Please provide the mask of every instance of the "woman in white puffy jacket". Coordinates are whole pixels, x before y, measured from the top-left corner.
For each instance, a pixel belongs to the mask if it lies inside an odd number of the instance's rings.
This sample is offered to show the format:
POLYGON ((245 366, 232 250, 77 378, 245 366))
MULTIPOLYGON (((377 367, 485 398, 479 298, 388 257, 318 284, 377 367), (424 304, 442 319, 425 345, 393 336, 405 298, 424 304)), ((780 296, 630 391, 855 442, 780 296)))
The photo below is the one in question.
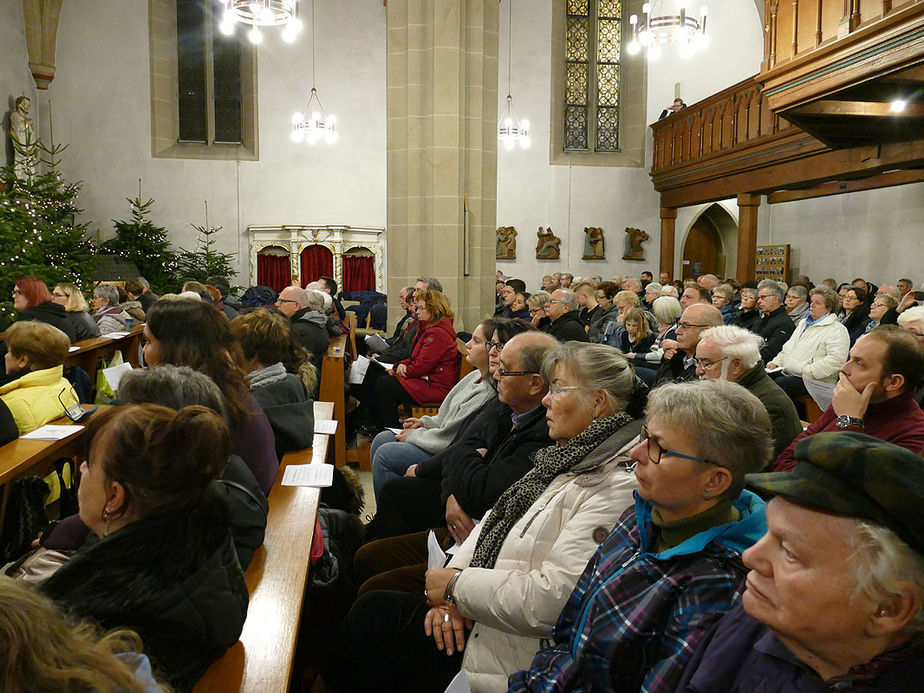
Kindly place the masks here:
POLYGON ((802 380, 804 376, 820 381, 833 384, 837 382, 839 371, 847 361, 850 344, 848 331, 837 319, 835 314, 838 304, 838 295, 826 287, 812 289, 808 314, 799 323, 791 336, 771 363, 767 364, 768 370, 778 367, 783 370, 772 374, 777 384, 792 398, 809 395, 802 380))
MULTIPOLYGON (((366 593, 358 600, 339 633, 332 658, 325 666, 314 690, 363 691, 374 690, 441 691, 463 667, 473 692, 507 690, 507 676, 528 664, 552 633, 557 619, 588 560, 624 510, 632 504, 636 483, 624 454, 637 439, 641 428, 634 372, 620 352, 604 345, 569 342, 552 349, 543 360, 542 374, 550 389, 544 400, 550 436, 557 444, 536 452, 532 469, 505 492, 446 566, 428 572, 425 595, 383 591, 366 593)), ((524 376, 502 362, 506 377, 524 376)))

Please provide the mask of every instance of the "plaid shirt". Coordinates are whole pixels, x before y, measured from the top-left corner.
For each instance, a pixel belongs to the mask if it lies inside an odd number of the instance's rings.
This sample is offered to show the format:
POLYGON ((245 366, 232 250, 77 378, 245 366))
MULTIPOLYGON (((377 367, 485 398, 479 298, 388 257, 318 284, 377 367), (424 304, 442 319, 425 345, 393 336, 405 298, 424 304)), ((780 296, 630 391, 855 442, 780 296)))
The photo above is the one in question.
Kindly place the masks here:
POLYGON ((746 573, 739 554, 763 535, 766 530, 763 501, 746 490, 734 503, 743 519, 703 531, 677 546, 657 554, 651 552, 654 528, 651 519, 651 505, 636 495, 636 506, 627 510, 586 567, 560 617, 554 633, 555 645, 536 654, 529 671, 518 671, 509 678, 509 691, 603 691, 661 693, 675 690, 687 661, 712 624, 740 598, 746 573))

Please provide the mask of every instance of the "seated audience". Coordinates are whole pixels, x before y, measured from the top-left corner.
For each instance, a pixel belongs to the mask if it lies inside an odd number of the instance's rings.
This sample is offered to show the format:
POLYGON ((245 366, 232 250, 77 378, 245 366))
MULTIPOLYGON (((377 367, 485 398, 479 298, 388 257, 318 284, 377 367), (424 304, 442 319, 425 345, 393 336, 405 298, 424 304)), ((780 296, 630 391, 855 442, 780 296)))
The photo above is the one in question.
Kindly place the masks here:
POLYGON ((850 335, 850 345, 854 343, 858 337, 864 333, 865 327, 869 319, 869 310, 870 306, 867 300, 867 294, 864 289, 857 287, 849 287, 845 293, 843 300, 843 306, 838 318, 850 335))
POLYGON ((124 405, 92 418, 85 439, 89 451, 81 466, 81 478, 78 494, 81 519, 101 540, 87 544, 38 588, 71 615, 96 621, 104 628, 124 627, 137 630, 155 667, 177 690, 189 690, 215 659, 238 640, 247 611, 248 595, 227 522, 220 511, 206 500, 206 491, 224 467, 231 448, 227 428, 219 416, 205 407, 186 407, 178 412, 156 405, 124 405))
POLYGON ((321 285, 320 290, 329 296, 334 310, 338 318, 342 322, 345 320, 346 316, 345 310, 337 297, 338 289, 337 282, 331 277, 323 275, 318 277, 318 281, 321 285))
POLYGON ((529 309, 529 323, 538 329, 542 330, 551 322, 546 313, 545 307, 550 298, 550 294, 543 290, 532 293, 526 301, 527 308, 529 309))
POLYGON ((78 403, 78 398, 72 386, 63 376, 63 364, 67 357, 70 341, 65 333, 49 324, 32 320, 19 320, 6 331, 5 342, 7 349, 5 360, 6 375, 0 381, 0 399, 10 412, 20 435, 28 433, 51 421, 63 417, 67 408, 78 403))
POLYGON ((232 320, 240 315, 241 304, 240 300, 230 294, 230 281, 225 277, 216 275, 208 277, 206 284, 218 290, 219 294, 217 302, 228 319, 232 320))
POLYGON ((227 319, 208 305, 192 301, 168 301, 160 300, 151 309, 144 330, 145 344, 143 350, 144 360, 150 366, 166 363, 179 366, 186 366, 210 376, 224 395, 233 453, 244 459, 265 494, 269 492, 280 463, 275 453, 273 431, 259 404, 250 392, 244 379, 241 348, 235 341, 227 319))
POLYGON ((522 315, 513 316, 514 309, 513 306, 516 300, 516 293, 524 294, 526 290, 525 282, 519 279, 507 279, 501 290, 500 295, 502 300, 501 304, 495 312, 495 317, 507 318, 518 317, 525 317, 522 315))
POLYGON ((288 286, 283 289, 275 304, 278 311, 290 319, 294 343, 311 353, 312 363, 320 374, 322 360, 327 351, 330 337, 327 331, 327 316, 324 311, 324 300, 320 293, 308 291, 295 286, 288 286))
POLYGON ((710 291, 714 291, 716 287, 720 284, 720 281, 716 275, 710 273, 704 274, 696 278, 696 282, 710 291))
POLYGON ((713 623, 740 598, 747 572, 739 554, 765 533, 764 503, 754 494, 743 490, 746 474, 762 468, 771 457, 768 415, 758 399, 737 384, 719 381, 664 385, 649 394, 644 440, 631 450, 638 486, 634 507, 629 507, 589 561, 557 622, 551 646, 538 652, 529 667, 510 676, 509 691, 673 691, 688 660, 713 623))
MULTIPOLYGON (((898 320, 899 327, 915 337, 920 347, 924 350, 924 307, 916 307, 905 311, 899 315, 898 320)), ((924 407, 924 376, 915 388, 914 400, 921 406, 924 407)))
POLYGON ((457 336, 453 327, 453 312, 446 296, 441 292, 433 290, 418 290, 415 294, 416 315, 418 327, 410 356, 397 363, 375 382, 372 392, 371 414, 379 430, 389 427, 399 427, 398 408, 400 404, 441 403, 459 378, 459 356, 456 346, 457 336))
POLYGON ((471 533, 446 567, 427 571, 425 596, 404 592, 374 591, 362 595, 352 608, 336 638, 333 657, 326 664, 314 690, 368 691, 375 690, 442 690, 462 666, 473 690, 502 689, 510 672, 527 663, 551 632, 567 594, 594 548, 598 531, 610 525, 630 501, 634 480, 617 456, 636 437, 640 423, 624 410, 636 385, 630 366, 618 352, 601 345, 565 343, 545 356, 541 376, 552 385, 545 399, 550 435, 557 444, 535 452, 533 469, 503 493, 485 518, 471 533))
MULTIPOLYGON (((616 348, 621 348, 624 340, 625 329, 624 320, 626 314, 629 310, 639 308, 641 301, 635 292, 627 290, 620 290, 613 299, 613 304, 615 308, 615 314, 611 314, 602 330, 601 343, 607 344, 616 348)), ((649 328, 654 330, 656 323, 656 318, 643 310, 643 314, 649 322, 649 328)))
POLYGON ((898 299, 892 294, 887 293, 877 295, 870 307, 869 312, 869 321, 864 329, 864 333, 868 332, 880 325, 889 324, 897 324, 899 315, 897 311, 898 299))
POLYGON ((770 419, 773 442, 773 454, 774 460, 803 430, 795 407, 792 401, 767 374, 759 350, 763 343, 760 337, 742 328, 735 326, 721 326, 704 330, 696 349, 697 375, 703 379, 718 379, 736 382, 756 396, 766 408, 770 419))
POLYGON ((739 307, 735 314, 735 318, 732 324, 748 329, 755 333, 761 318, 761 314, 757 304, 757 289, 750 287, 742 287, 740 294, 740 302, 739 307))
POLYGON ((53 298, 44 282, 40 279, 33 277, 27 277, 16 281, 12 292, 13 308, 20 313, 16 318, 20 321, 39 321, 53 326, 66 334, 70 342, 77 341, 77 326, 75 322, 67 313, 64 307, 54 302, 53 298))
POLYGON ((466 361, 473 367, 472 371, 460 380, 449 392, 441 404, 436 415, 404 419, 402 432, 396 435, 390 431, 382 431, 373 439, 369 453, 372 467, 373 487, 376 497, 380 497, 382 488, 389 479, 403 476, 410 466, 423 461, 445 449, 453 439, 464 421, 497 396, 489 371, 488 336, 494 333, 497 319, 489 319, 479 324, 475 329, 467 345, 466 361))
POLYGON ((857 433, 824 433, 801 441, 796 450, 797 463, 794 472, 752 475, 747 481, 757 489, 776 496, 766 505, 767 534, 744 553, 744 562, 750 569, 741 603, 723 617, 687 665, 677 692, 690 693, 713 691, 775 693, 785 691, 914 691, 922 684, 921 634, 924 630, 924 538, 919 512, 924 500, 924 469, 920 458, 899 447, 857 433))
POLYGON ((661 294, 662 287, 660 283, 654 282, 648 282, 644 289, 644 294, 642 302, 645 309, 650 312, 653 311, 653 303, 661 294))
POLYGON ((837 380, 838 372, 847 359, 850 339, 847 331, 834 315, 837 299, 836 295, 826 287, 813 289, 811 293, 809 313, 800 323, 778 353, 768 365, 769 369, 781 368, 780 372, 773 374, 777 383, 791 398, 804 396, 808 394, 801 377, 806 376, 822 382, 833 383, 837 380))
POLYGON ((94 311, 93 316, 99 327, 100 334, 103 335, 126 330, 126 322, 131 317, 119 304, 119 293, 117 288, 110 284, 101 284, 95 288, 90 304, 94 311))
POLYGON ((671 285, 662 285, 661 291, 660 295, 672 297, 679 300, 680 294, 675 286, 671 285))
POLYGON ((618 294, 618 287, 613 282, 600 282, 595 289, 595 298, 599 309, 591 322, 587 333, 589 341, 595 343, 600 342, 610 323, 618 320, 619 312, 613 301, 618 294))
POLYGON ((126 281, 125 286, 126 293, 131 300, 137 300, 141 305, 142 309, 146 313, 150 308, 160 297, 153 293, 147 280, 143 277, 139 276, 134 279, 126 281))
POLYGON ((649 385, 653 385, 657 369, 660 365, 664 354, 663 341, 675 342, 676 336, 676 326, 682 313, 680 303, 676 298, 668 296, 662 296, 655 300, 653 307, 654 315, 658 322, 658 329, 652 345, 646 353, 637 352, 632 362, 636 369, 636 373, 649 385))
POLYGON ((695 281, 689 280, 683 283, 683 289, 679 299, 683 309, 698 303, 707 304, 712 304, 712 294, 711 290, 700 284, 695 281))
POLYGON ((632 360, 639 354, 647 353, 655 341, 656 334, 650 330, 649 324, 641 308, 633 308, 625 312, 623 319, 624 330, 621 341, 620 348, 628 359, 632 360))
POLYGON ((567 289, 571 287, 574 277, 571 273, 561 273, 559 279, 560 288, 567 289))
POLYGON ((694 303, 684 310, 677 325, 675 340, 662 340, 661 347, 664 351, 663 361, 657 371, 655 385, 670 382, 677 383, 696 379, 696 364, 695 360, 696 348, 703 330, 710 327, 714 327, 724 324, 721 312, 711 304, 703 303, 694 303))
POLYGON ((761 312, 760 321, 751 329, 765 341, 761 351, 761 358, 766 362, 771 362, 790 338, 795 330, 795 326, 786 311, 784 303, 786 291, 782 283, 767 279, 760 282, 757 295, 757 304, 761 312))
POLYGON ((119 306, 133 318, 136 322, 140 323, 144 321, 146 313, 141 304, 140 301, 130 298, 124 288, 118 284, 112 284, 118 292, 119 298, 119 306))
POLYGON ((593 324, 598 321, 602 313, 597 301, 596 292, 596 285, 592 280, 584 279, 575 285, 573 289, 578 299, 578 303, 580 307, 578 315, 587 330, 593 324))
POLYGON ((808 289, 800 285, 795 285, 790 287, 786 293, 785 306, 786 311, 789 317, 795 325, 804 318, 808 310, 808 289))
POLYGON ((713 291, 712 304, 719 309, 723 316, 724 324, 730 324, 733 320, 735 315, 734 296, 734 291, 730 285, 722 284, 715 287, 713 291))
POLYGON ((530 311, 526 303, 530 295, 528 292, 516 292, 514 295, 514 300, 510 307, 509 316, 510 319, 520 319, 529 320, 531 316, 530 311))
POLYGON ((399 292, 398 298, 400 307, 404 312, 401 318, 396 324, 394 329, 392 335, 384 340, 390 345, 395 344, 397 340, 401 338, 402 333, 406 326, 413 324, 414 320, 413 309, 413 303, 414 287, 404 287, 399 292))
POLYGON ((99 327, 96 321, 89 313, 90 308, 78 286, 71 283, 59 283, 54 288, 51 299, 57 304, 63 306, 74 324, 76 342, 100 336, 99 327))
POLYGON ((913 398, 916 387, 924 376, 924 351, 912 336, 897 326, 881 326, 859 339, 850 351, 849 358, 840 371, 831 406, 779 455, 773 467, 774 471, 789 471, 795 463, 795 447, 799 440, 823 431, 847 430, 865 433, 906 448, 917 454, 924 450, 924 413, 913 398))
POLYGON ((49 600, 10 578, 2 577, 0 581, 0 657, 0 680, 5 691, 42 692, 63 691, 117 691, 121 693, 167 693, 167 688, 159 685, 152 674, 150 661, 142 652, 142 642, 136 633, 126 630, 111 631, 104 634, 88 622, 68 622, 49 600))
POLYGON ((243 351, 243 368, 250 391, 268 419, 274 434, 276 455, 281 460, 286 453, 311 447, 314 430, 313 400, 311 396, 317 376, 307 351, 300 349, 303 360, 298 364, 300 373, 288 373, 285 362, 290 360, 293 338, 289 321, 281 315, 262 308, 231 320, 231 332, 243 351), (305 378, 311 383, 311 390, 306 386, 305 378))
MULTIPOLYGON (((546 314, 550 321, 544 331, 554 337, 560 342, 572 341, 587 342, 588 338, 582 322, 578 314, 578 299, 576 294, 569 289, 563 287, 552 293, 545 307, 546 314)), ((562 280, 566 277, 571 275, 563 275, 562 280)))

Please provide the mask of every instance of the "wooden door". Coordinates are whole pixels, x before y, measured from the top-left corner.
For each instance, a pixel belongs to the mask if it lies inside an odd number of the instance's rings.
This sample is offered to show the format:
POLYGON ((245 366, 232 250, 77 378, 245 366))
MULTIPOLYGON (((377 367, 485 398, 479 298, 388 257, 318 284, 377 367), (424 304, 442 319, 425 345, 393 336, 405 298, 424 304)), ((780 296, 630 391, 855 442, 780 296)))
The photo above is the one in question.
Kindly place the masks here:
POLYGON ((684 280, 709 273, 722 275, 722 267, 720 266, 721 242, 717 233, 710 222, 703 218, 699 218, 692 226, 685 242, 683 253, 682 276, 684 280))

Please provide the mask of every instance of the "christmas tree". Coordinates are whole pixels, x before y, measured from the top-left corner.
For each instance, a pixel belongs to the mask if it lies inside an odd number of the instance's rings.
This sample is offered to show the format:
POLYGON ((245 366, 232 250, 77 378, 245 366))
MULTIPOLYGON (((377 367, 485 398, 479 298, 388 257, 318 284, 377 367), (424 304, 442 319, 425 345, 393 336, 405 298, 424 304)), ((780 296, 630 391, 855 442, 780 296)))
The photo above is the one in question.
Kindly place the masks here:
POLYGON ((237 273, 234 269, 234 255, 216 251, 214 247, 215 243, 213 236, 219 232, 222 227, 199 226, 191 224, 198 231, 197 247, 195 251, 183 250, 177 257, 178 268, 177 273, 182 282, 191 280, 206 283, 207 278, 211 276, 220 276, 228 278, 229 282, 237 273))
MULTIPOLYGON (((50 149, 38 142, 33 149, 35 162, 29 162, 31 172, 40 168, 43 172, 22 176, 11 165, 0 169, 0 297, 8 299, 17 280, 24 277, 38 276, 51 286, 59 282, 74 282, 79 286, 92 270, 95 249, 86 236, 87 223, 78 224, 75 219, 82 211, 76 206, 81 183, 68 183, 58 171, 59 155, 65 147, 59 145, 50 149)), ((9 320, 13 305, 7 300, 0 304, 0 313, 9 320)))
POLYGON ((174 290, 177 282, 177 258, 167 238, 166 228, 155 226, 148 217, 154 199, 142 202, 140 197, 126 200, 130 203, 131 221, 112 220, 116 230, 116 236, 103 244, 104 251, 111 253, 134 263, 143 277, 148 280, 154 292, 158 294, 174 290))

